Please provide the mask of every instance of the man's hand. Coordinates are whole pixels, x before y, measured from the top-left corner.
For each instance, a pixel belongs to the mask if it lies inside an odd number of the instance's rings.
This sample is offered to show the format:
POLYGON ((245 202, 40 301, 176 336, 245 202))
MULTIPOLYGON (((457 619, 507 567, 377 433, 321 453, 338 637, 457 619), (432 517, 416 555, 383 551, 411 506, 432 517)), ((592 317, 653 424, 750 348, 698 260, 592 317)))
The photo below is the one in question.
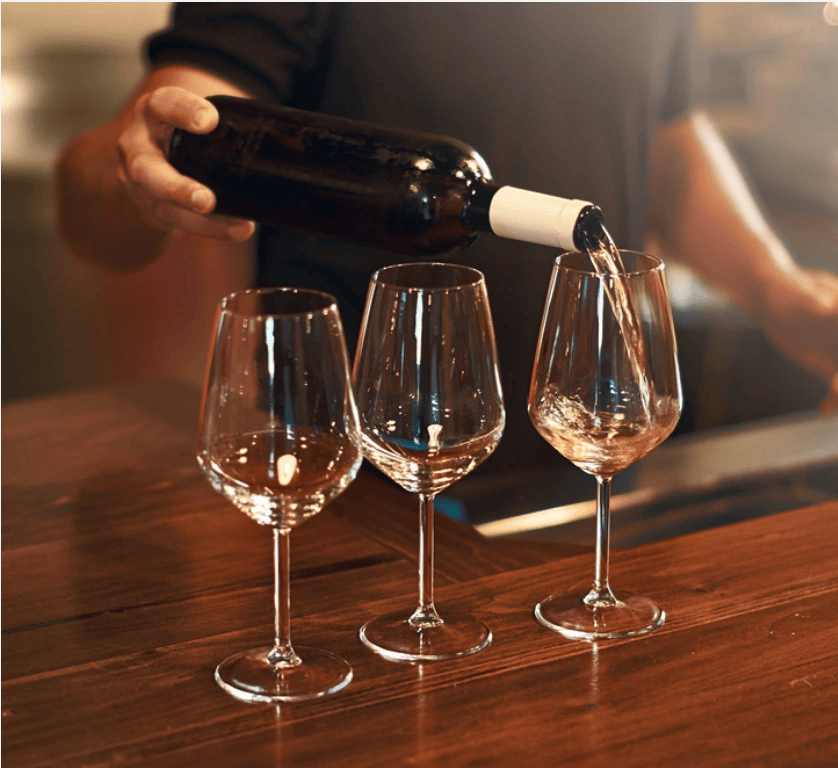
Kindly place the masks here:
POLYGON ((657 134, 651 186, 652 233, 710 285, 720 290, 759 322, 767 335, 787 356, 812 371, 826 377, 838 402, 838 274, 803 269, 791 256, 757 206, 733 158, 709 118, 701 113, 674 124, 664 126, 657 134))
POLYGON ((787 356, 813 372, 819 373, 831 382, 830 392, 822 405, 824 412, 834 412, 838 407, 838 275, 822 271, 801 269, 785 274, 782 279, 773 279, 765 286, 763 306, 757 318, 768 336, 787 356))
POLYGON ((119 112, 110 120, 77 135, 63 149, 56 165, 56 209, 58 228, 67 246, 81 259, 114 272, 134 272, 154 262, 166 249, 174 232, 207 237, 234 247, 237 241, 247 240, 255 229, 252 222, 211 214, 217 204, 213 194, 199 183, 181 175, 167 162, 166 149, 175 126, 196 133, 210 133, 218 123, 217 109, 205 98, 216 93, 246 98, 250 95, 229 81, 202 70, 175 64, 152 70, 138 84, 119 112))
POLYGON ((179 86, 165 86, 141 95, 134 105, 132 118, 117 140, 119 160, 117 176, 127 198, 133 203, 142 219, 153 228, 161 230, 178 230, 214 239, 242 241, 250 238, 255 228, 252 222, 220 216, 210 216, 217 202, 210 189, 180 174, 167 162, 166 151, 174 127, 198 134, 210 133, 217 125, 219 117, 213 103, 179 86))

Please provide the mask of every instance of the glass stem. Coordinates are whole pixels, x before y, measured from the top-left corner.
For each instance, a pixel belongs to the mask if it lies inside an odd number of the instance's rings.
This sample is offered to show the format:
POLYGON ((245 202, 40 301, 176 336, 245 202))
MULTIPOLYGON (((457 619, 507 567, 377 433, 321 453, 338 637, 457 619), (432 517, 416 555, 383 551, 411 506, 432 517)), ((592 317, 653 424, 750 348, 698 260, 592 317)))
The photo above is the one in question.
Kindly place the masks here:
POLYGON ((610 536, 610 503, 611 477, 597 477, 597 511, 595 569, 594 583, 592 589, 585 599, 586 603, 599 607, 605 607, 616 603, 616 599, 611 591, 608 580, 610 536))
POLYGON ((411 625, 420 627, 437 625, 442 623, 434 605, 434 510, 432 494, 419 494, 420 508, 419 535, 419 604, 409 620, 411 625))
POLYGON ((273 530, 274 538, 274 577, 275 637, 274 647, 267 656, 268 661, 279 667, 294 667, 301 664, 301 660, 295 652, 292 646, 290 636, 290 547, 289 534, 281 532, 276 526, 273 530))

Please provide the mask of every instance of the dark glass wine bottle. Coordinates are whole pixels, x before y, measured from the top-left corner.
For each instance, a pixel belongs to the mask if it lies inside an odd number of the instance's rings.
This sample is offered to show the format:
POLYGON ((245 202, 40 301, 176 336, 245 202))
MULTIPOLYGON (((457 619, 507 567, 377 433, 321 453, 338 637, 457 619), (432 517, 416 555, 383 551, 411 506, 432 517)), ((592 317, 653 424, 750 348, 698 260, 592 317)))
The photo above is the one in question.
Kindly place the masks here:
POLYGON ((214 96, 209 99, 219 111, 219 124, 211 134, 199 135, 176 129, 170 141, 169 161, 180 172, 211 188, 217 199, 216 212, 290 230, 303 231, 378 247, 414 256, 434 256, 470 245, 483 233, 579 251, 601 241, 603 231, 601 210, 587 201, 571 200, 495 184, 485 160, 468 145, 447 137, 382 127, 364 122, 227 96, 214 96))

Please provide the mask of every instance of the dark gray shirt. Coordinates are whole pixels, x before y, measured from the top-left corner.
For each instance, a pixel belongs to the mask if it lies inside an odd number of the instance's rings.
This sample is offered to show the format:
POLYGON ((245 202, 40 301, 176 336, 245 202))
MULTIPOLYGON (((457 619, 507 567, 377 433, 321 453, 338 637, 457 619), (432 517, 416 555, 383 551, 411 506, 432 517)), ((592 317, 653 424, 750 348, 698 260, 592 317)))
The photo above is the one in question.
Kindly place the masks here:
MULTIPOLYGON (((149 39, 148 52, 152 63, 187 62, 224 76, 260 98, 389 125, 451 136, 470 144, 485 158, 497 183, 595 202, 604 211, 607 227, 620 248, 643 248, 650 149, 656 125, 685 115, 690 103, 690 4, 644 3, 388 3, 304 4, 192 3, 176 6, 172 28, 149 39)), ((486 276, 496 330, 508 418, 506 431, 497 452, 475 473, 476 477, 537 464, 566 470, 566 463, 540 438, 528 420, 526 404, 534 351, 554 250, 485 235, 476 245, 446 258, 478 267, 486 276)), ((404 257, 308 236, 265 229, 260 234, 258 283, 311 286, 337 295, 352 352, 357 335, 369 276, 373 270, 404 257)))

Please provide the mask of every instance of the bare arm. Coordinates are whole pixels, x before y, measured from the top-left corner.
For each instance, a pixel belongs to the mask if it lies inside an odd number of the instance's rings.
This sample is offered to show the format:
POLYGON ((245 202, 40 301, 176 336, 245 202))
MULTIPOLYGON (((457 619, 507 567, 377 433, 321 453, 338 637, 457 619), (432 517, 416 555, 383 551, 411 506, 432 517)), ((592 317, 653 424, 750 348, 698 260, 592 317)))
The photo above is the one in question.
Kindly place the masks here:
POLYGON ((783 352, 808 368, 830 379, 838 375, 838 275, 802 269, 794 260, 758 208, 736 164, 709 117, 700 113, 660 129, 656 141, 650 189, 651 231, 664 245, 711 285, 722 291, 754 318, 783 352))
POLYGON ((73 139, 61 152, 56 168, 58 226, 66 244, 82 259, 117 272, 134 271, 152 262, 162 253, 174 230, 231 243, 248 239, 254 231, 253 223, 209 214, 215 206, 214 195, 202 185, 177 173, 165 159, 164 149, 175 126, 197 133, 207 133, 217 125, 218 113, 203 97, 215 94, 248 95, 220 77, 187 66, 175 65, 152 70, 141 82, 121 111, 109 122, 95 127, 73 139))

